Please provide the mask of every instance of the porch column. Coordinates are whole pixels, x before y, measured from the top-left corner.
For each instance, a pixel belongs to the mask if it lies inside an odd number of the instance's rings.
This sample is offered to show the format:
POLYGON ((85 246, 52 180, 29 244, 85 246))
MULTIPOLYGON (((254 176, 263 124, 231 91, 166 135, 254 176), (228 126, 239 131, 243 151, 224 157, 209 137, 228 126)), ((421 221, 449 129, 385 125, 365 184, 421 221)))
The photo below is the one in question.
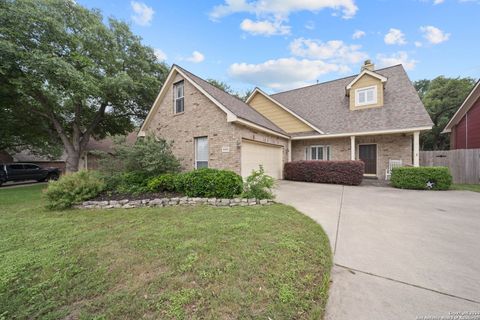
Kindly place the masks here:
POLYGON ((351 142, 351 160, 355 160, 356 155, 355 148, 355 136, 350 136, 351 142))
POLYGON ((290 138, 288 141, 288 162, 291 162, 292 160, 292 141, 290 138))
POLYGON ((413 163, 414 167, 419 167, 419 136, 420 132, 419 131, 415 131, 413 134, 413 163))

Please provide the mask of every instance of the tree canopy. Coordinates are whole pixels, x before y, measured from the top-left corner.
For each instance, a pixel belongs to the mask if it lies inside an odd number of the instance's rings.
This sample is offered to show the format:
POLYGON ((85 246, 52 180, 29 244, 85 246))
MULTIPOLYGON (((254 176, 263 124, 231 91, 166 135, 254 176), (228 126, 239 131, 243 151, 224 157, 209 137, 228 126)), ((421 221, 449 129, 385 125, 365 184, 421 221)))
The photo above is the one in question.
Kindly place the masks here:
POLYGON ((421 134, 421 144, 422 150, 448 150, 450 146, 449 135, 440 133, 444 130, 446 125, 461 105, 475 84, 475 80, 471 78, 448 78, 441 76, 432 80, 422 79, 414 82, 414 85, 422 101, 434 124, 432 130, 421 134))
POLYGON ((91 136, 101 138, 106 135, 125 134, 133 129, 136 121, 144 119, 168 73, 168 66, 157 61, 153 49, 142 44, 141 38, 133 34, 127 24, 112 18, 105 24, 99 11, 86 9, 73 1, 55 0, 0 0, 0 89, 1 116, 8 120, 0 132, 4 148, 30 144, 34 147, 61 142, 67 154, 67 170, 77 171, 79 159, 91 136))
POLYGON ((227 83, 226 82, 213 79, 207 79, 207 82, 221 90, 222 90, 238 98, 243 101, 246 101, 253 91, 253 89, 248 90, 243 93, 236 91, 227 83))

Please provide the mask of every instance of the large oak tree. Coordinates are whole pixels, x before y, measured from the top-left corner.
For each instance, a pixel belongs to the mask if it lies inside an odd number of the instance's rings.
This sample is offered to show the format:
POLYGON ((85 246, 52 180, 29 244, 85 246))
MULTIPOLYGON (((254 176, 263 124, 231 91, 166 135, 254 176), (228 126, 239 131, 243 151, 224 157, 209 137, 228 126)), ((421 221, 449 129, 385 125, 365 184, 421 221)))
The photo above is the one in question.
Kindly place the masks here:
POLYGON ((77 171, 80 157, 84 151, 91 136, 101 138, 108 134, 124 134, 134 128, 135 124, 144 119, 168 72, 166 65, 157 61, 152 48, 143 45, 140 38, 132 33, 128 24, 111 18, 106 25, 100 12, 86 9, 72 0, 0 0, 0 115, 7 120, 0 131, 3 148, 30 144, 34 147, 51 145, 57 142, 61 143, 67 154, 67 171, 77 171))

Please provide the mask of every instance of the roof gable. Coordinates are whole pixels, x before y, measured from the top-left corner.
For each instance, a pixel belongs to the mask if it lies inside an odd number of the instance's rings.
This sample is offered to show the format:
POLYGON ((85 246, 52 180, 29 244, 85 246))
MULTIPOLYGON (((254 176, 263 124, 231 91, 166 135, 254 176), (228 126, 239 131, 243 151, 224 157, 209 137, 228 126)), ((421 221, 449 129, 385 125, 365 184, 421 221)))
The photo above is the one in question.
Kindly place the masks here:
POLYGON ((246 101, 246 103, 269 119, 285 131, 289 133, 308 132, 315 131, 319 133, 323 133, 322 131, 280 103, 258 88, 255 89, 246 101))
POLYGON ((261 129, 271 131, 275 134, 279 134, 285 137, 285 132, 269 120, 241 100, 217 88, 199 77, 176 65, 173 65, 167 78, 145 120, 139 132, 139 136, 145 135, 145 131, 159 106, 159 102, 163 100, 168 89, 173 83, 176 74, 179 74, 209 99, 227 115, 227 121, 232 122, 238 121, 238 118, 243 119, 242 123, 248 125, 257 126, 261 129))
POLYGON ((363 77, 366 75, 368 75, 378 79, 383 83, 387 81, 387 78, 375 72, 365 69, 349 83, 348 83, 346 87, 347 91, 350 90, 353 85, 363 77))

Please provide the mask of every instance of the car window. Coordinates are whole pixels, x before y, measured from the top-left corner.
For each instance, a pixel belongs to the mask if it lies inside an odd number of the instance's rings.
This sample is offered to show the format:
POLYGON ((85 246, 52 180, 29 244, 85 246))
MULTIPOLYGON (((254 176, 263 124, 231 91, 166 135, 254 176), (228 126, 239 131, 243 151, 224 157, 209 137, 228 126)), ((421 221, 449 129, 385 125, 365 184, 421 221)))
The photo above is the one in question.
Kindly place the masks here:
POLYGON ((40 168, 36 165, 31 164, 28 164, 24 165, 25 169, 29 169, 30 170, 34 169, 38 169, 40 168))
POLYGON ((20 170, 24 169, 23 165, 19 164, 11 164, 13 165, 9 165, 9 168, 13 170, 20 170))

